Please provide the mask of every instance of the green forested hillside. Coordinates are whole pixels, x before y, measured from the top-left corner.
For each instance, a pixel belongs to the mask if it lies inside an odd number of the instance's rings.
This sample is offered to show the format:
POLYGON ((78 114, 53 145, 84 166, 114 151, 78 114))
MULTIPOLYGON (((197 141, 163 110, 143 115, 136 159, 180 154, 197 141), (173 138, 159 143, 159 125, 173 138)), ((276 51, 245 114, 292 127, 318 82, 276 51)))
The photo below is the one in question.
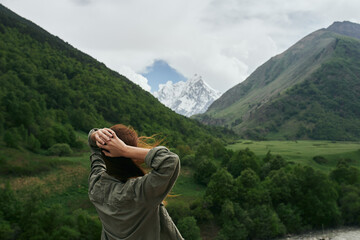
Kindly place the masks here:
MULTIPOLYGON (((298 232, 342 226, 360 226, 360 178, 358 160, 359 152, 353 150, 345 155, 327 156, 312 156, 314 169, 308 164, 267 152, 265 156, 243 148, 233 151, 224 147, 224 140, 214 138, 229 133, 224 130, 204 127, 199 123, 176 114, 158 102, 153 96, 114 71, 30 22, 16 15, 0 5, 0 239, 61 239, 99 239, 102 226, 97 214, 88 198, 89 150, 85 147, 88 129, 97 126, 108 126, 114 123, 130 124, 142 134, 162 133, 170 147, 174 147, 181 159, 182 171, 171 194, 165 201, 169 213, 185 239, 269 239, 298 232), (322 173, 315 169, 326 168, 322 173)), ((359 88, 354 79, 358 73, 357 60, 359 43, 353 39, 343 37, 333 43, 318 59, 326 58, 328 51, 339 57, 338 62, 333 59, 320 67, 300 85, 280 94, 281 98, 270 100, 271 105, 260 104, 258 116, 254 114, 249 123, 262 123, 263 129, 245 133, 256 137, 258 133, 275 134, 264 122, 273 111, 296 107, 308 95, 314 96, 302 110, 311 109, 313 102, 319 106, 310 113, 324 120, 327 115, 320 110, 331 107, 350 119, 358 116, 357 104, 359 88), (334 81, 337 91, 320 79, 323 74, 334 81), (341 76, 344 84, 337 83, 337 68, 346 69, 346 74, 341 76), (347 93, 352 100, 342 100, 343 92, 347 93), (291 95, 298 96, 299 100, 292 102, 291 95), (355 57, 341 59, 349 53, 355 57)), ((310 138, 313 130, 305 128, 317 123, 309 123, 305 127, 303 138, 310 138)), ((284 127, 287 118, 279 120, 278 132, 284 127)), ((292 156, 306 148, 293 150, 292 156)), ((283 116, 289 113, 284 111, 283 116)))
POLYGON ((360 61, 360 41, 353 39, 339 36, 334 46, 334 52, 329 60, 323 63, 318 70, 303 82, 290 88, 280 97, 266 105, 259 107, 253 114, 245 125, 249 130, 244 131, 245 135, 256 137, 263 134, 272 138, 283 137, 293 139, 310 139, 345 140, 359 140, 360 134, 360 69, 359 65, 360 61))
POLYGON ((272 58, 260 67, 243 82, 231 89, 211 105, 205 114, 195 117, 208 124, 225 126, 236 131, 245 137, 259 139, 317 139, 352 140, 360 138, 358 124, 360 120, 358 112, 360 106, 359 98, 360 78, 358 65, 360 61, 359 47, 360 42, 357 37, 360 33, 360 25, 348 22, 335 23, 328 28, 317 31, 307 36, 283 53, 272 58))
POLYGON ((1 133, 9 146, 15 146, 17 142, 26 140, 26 146, 30 149, 35 151, 41 148, 47 149, 56 143, 66 143, 72 146, 76 145, 74 130, 88 131, 92 128, 98 126, 109 126, 116 123, 131 125, 142 134, 150 135, 156 133, 161 133, 172 146, 194 143, 205 137, 220 135, 220 131, 205 127, 193 120, 188 119, 175 113, 161 104, 150 94, 117 73, 109 69, 103 64, 76 49, 32 23, 18 16, 4 7, 0 5, 0 123, 1 133))
POLYGON ((187 154, 193 151, 199 143, 220 137, 220 142, 231 138, 233 134, 226 130, 207 127, 196 121, 177 114, 163 105, 149 93, 96 60, 0 5, 0 239, 100 239, 101 223, 87 195, 89 167, 89 150, 86 146, 87 140, 87 132, 94 127, 102 127, 120 123, 133 126, 142 135, 160 134, 159 138, 165 138, 165 144, 181 155, 187 154))

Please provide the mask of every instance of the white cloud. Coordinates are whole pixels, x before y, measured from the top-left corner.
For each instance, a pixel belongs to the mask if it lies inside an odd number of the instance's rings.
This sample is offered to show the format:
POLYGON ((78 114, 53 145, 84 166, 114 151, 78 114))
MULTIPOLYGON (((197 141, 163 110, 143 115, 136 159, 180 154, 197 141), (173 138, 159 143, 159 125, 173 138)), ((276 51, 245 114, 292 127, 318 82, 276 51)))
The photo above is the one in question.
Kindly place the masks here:
POLYGON ((133 82, 138 85, 145 90, 149 92, 151 91, 151 87, 148 83, 148 81, 146 78, 139 74, 133 71, 130 67, 126 66, 122 66, 118 68, 119 73, 124 76, 126 77, 133 82))
POLYGON ((223 92, 243 80, 254 70, 271 57, 282 52, 306 35, 320 28, 325 28, 335 21, 349 20, 360 23, 360 16, 357 11, 360 7, 360 0, 296 0, 292 1, 278 0, 260 0, 254 1, 232 0, 171 0, 134 0, 130 1, 122 0, 66 0, 62 1, 48 0, 0 0, 6 6, 23 16, 29 19, 83 51, 91 55, 116 71, 118 66, 128 66, 139 74, 156 59, 164 59, 172 67, 188 78, 197 72, 214 88, 223 92))

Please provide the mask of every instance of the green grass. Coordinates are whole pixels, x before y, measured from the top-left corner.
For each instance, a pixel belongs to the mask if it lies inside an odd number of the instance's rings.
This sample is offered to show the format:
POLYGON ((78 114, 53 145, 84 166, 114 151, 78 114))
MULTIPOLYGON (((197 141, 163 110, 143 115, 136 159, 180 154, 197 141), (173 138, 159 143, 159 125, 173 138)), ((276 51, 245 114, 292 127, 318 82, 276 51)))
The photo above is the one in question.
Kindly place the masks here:
POLYGON ((82 142, 83 148, 79 149, 73 149, 74 153, 70 156, 65 157, 49 156, 33 153, 25 149, 20 146, 19 149, 10 148, 6 147, 4 142, 0 140, 0 162, 1 166, 0 173, 0 187, 4 187, 6 183, 9 183, 15 194, 22 199, 26 199, 35 193, 41 200, 44 206, 50 206, 54 204, 60 204, 66 207, 67 211, 70 213, 74 210, 81 208, 86 210, 92 215, 96 215, 95 209, 88 198, 87 192, 88 184, 87 180, 90 168, 89 156, 90 152, 87 146, 87 134, 79 132, 77 132, 77 138, 82 142))
POLYGON ((174 197, 171 197, 166 200, 171 201, 186 201, 190 202, 198 198, 202 197, 205 191, 206 187, 200 184, 196 183, 196 182, 193 177, 193 170, 189 167, 183 167, 182 166, 180 175, 176 182, 175 186, 172 190, 171 195, 174 195, 174 197))
POLYGON ((288 141, 260 141, 240 140, 236 143, 226 147, 235 151, 248 148, 255 153, 258 157, 263 158, 270 149, 272 154, 280 154, 286 161, 296 163, 307 165, 323 171, 328 172, 336 166, 338 160, 343 159, 351 159, 350 165, 360 168, 360 142, 343 142, 321 141, 310 140, 288 141), (313 156, 324 156, 329 161, 325 164, 319 164, 313 161, 313 156))
MULTIPOLYGON (((49 206, 59 203, 65 207, 69 213, 79 208, 87 210, 93 216, 97 215, 95 209, 89 200, 87 192, 88 186, 87 180, 90 169, 90 163, 89 159, 90 151, 87 146, 87 134, 79 132, 77 132, 77 137, 83 144, 83 149, 73 149, 73 154, 70 156, 65 156, 61 157, 36 154, 22 148, 18 149, 9 148, 5 146, 4 142, 0 141, 0 160, 1 166, 0 173, 0 186, 3 187, 7 181, 17 195, 25 199, 28 198, 35 192, 41 197, 44 206, 49 206)), ((195 182, 193 178, 193 170, 189 167, 182 167, 180 175, 167 201, 184 201, 191 202, 204 194, 206 187, 195 182)))

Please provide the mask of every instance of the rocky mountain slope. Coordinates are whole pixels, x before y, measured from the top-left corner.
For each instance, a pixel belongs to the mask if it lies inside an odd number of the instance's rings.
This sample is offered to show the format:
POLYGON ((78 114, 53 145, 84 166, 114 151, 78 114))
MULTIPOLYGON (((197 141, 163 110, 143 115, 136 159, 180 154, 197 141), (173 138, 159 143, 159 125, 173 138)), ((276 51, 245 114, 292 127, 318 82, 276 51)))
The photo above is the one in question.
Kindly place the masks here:
POLYGON ((360 124, 360 70, 359 66, 360 58, 360 25, 349 22, 336 22, 329 27, 316 31, 308 35, 284 52, 272 58, 257 69, 243 82, 230 89, 211 105, 206 113, 196 117, 204 123, 225 126, 232 129, 246 137, 276 139, 324 139, 347 140, 360 138, 360 130, 354 123, 360 124))

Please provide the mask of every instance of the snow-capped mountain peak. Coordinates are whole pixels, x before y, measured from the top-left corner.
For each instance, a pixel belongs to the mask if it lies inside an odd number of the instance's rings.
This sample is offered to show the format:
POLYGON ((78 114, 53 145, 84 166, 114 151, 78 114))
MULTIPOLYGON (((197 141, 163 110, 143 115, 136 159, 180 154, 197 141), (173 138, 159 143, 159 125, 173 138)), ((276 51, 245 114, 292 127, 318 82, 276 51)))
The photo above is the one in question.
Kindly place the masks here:
POLYGON ((194 75, 194 77, 189 79, 185 82, 181 81, 176 83, 169 81, 165 84, 160 84, 158 91, 153 93, 154 96, 159 99, 159 101, 176 112, 183 115, 188 116, 205 112, 211 104, 215 100, 220 97, 221 93, 213 89, 207 84, 203 81, 202 77, 198 75, 194 75))

